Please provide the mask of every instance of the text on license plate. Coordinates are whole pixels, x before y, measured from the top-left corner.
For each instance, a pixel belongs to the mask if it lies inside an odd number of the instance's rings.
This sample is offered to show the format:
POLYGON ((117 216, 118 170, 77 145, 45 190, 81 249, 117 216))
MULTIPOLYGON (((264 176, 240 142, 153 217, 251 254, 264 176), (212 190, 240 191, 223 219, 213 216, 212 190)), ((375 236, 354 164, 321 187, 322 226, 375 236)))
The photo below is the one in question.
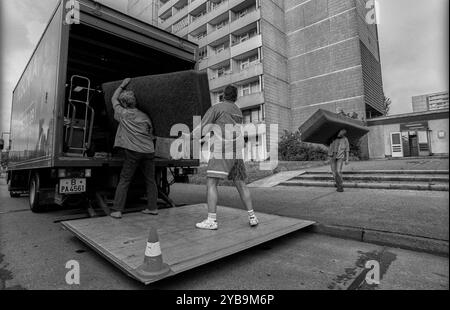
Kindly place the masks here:
POLYGON ((60 193, 63 194, 67 194, 82 193, 86 192, 86 179, 82 178, 78 178, 76 179, 61 179, 59 189, 60 187, 60 193))

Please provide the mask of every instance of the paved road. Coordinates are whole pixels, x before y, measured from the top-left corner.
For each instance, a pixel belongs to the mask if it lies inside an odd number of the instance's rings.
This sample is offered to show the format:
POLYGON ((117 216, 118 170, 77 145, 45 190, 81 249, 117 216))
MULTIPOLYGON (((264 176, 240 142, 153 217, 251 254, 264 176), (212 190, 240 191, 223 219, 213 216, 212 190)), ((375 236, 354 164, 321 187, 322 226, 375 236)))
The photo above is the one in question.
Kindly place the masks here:
MULTIPOLYGON (((374 245, 301 232, 294 234, 161 282, 153 286, 145 287, 128 278, 98 255, 92 251, 53 221, 68 211, 55 211, 44 214, 34 214, 29 211, 27 205, 27 198, 10 199, 3 181, 0 179, 0 289, 156 289, 346 289, 350 288, 375 289, 364 282, 364 265, 367 260, 376 260, 381 262, 381 283, 378 289, 448 289, 448 258, 440 257, 427 254, 382 247, 374 245), (73 287, 66 284, 65 279, 66 272, 65 265, 70 260, 78 260, 81 266, 81 285, 73 287)), ((279 201, 278 206, 283 205, 285 201, 279 201)), ((180 186, 176 190, 180 196, 180 186)))
MULTIPOLYGON (((449 192, 409 191, 391 190, 347 189, 345 193, 336 193, 334 188, 275 187, 277 188, 257 188, 251 189, 256 211, 314 221, 324 224, 362 228, 448 241, 449 237, 449 210, 448 206, 449 192)), ((205 186, 195 185, 177 185, 173 187, 172 196, 177 203, 197 204, 205 202, 206 194, 205 186)), ((235 207, 242 207, 236 189, 229 187, 220 187, 220 204, 235 207)))

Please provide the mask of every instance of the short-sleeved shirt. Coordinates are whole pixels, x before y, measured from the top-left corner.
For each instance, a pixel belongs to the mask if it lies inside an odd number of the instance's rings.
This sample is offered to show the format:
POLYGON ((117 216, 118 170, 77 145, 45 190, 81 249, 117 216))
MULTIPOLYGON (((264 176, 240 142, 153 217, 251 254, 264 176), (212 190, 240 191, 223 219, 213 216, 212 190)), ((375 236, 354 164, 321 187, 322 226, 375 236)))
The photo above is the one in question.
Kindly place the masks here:
POLYGON ((329 156, 337 159, 341 159, 345 158, 346 153, 350 151, 350 145, 348 139, 345 137, 341 138, 339 138, 333 141, 329 149, 329 156))
POLYGON ((115 113, 114 117, 120 123, 117 131, 114 148, 115 147, 121 148, 141 153, 155 153, 154 141, 153 126, 149 117, 141 111, 137 109, 126 109, 119 105, 114 106, 115 113))
MULTIPOLYGON (((242 128, 243 120, 243 115, 241 110, 235 103, 229 102, 219 104, 215 105, 209 109, 205 115, 202 120, 202 128, 208 125, 217 125, 221 129, 222 137, 216 137, 216 136, 211 139, 211 146, 218 139, 222 141, 222 151, 221 153, 224 157, 225 151, 225 147, 228 143, 226 142, 232 142, 234 146, 232 151, 235 154, 241 150, 236 150, 237 146, 233 141, 240 137, 242 128), (229 140, 231 133, 229 133, 227 137, 226 129, 227 131, 227 126, 233 126, 236 131, 232 134, 233 139, 229 140)), ((212 152, 215 154, 217 152, 212 152)))

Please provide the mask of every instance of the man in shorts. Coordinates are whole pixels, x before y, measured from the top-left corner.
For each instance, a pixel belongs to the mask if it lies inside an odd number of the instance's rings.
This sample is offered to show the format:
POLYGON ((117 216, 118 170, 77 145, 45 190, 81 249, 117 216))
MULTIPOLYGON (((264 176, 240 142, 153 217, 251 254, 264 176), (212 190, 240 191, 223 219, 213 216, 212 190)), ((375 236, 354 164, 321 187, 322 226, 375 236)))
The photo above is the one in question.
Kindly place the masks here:
MULTIPOLYGON (((250 192, 246 184, 246 173, 244 161, 235 155, 240 151, 236 150, 232 159, 225 159, 225 156, 218 156, 209 160, 207 172, 207 192, 208 218, 195 226, 200 229, 213 230, 218 230, 217 214, 218 192, 218 181, 227 179, 233 181, 240 195, 242 201, 248 211, 249 223, 251 227, 256 227, 259 223, 254 211, 250 192)), ((237 88, 231 85, 226 87, 224 94, 225 101, 212 107, 205 115, 202 122, 203 133, 212 131, 208 128, 215 126, 221 129, 222 135, 221 139, 225 140, 225 130, 227 125, 230 126, 242 125, 243 121, 243 113, 235 103, 237 100, 237 88)))

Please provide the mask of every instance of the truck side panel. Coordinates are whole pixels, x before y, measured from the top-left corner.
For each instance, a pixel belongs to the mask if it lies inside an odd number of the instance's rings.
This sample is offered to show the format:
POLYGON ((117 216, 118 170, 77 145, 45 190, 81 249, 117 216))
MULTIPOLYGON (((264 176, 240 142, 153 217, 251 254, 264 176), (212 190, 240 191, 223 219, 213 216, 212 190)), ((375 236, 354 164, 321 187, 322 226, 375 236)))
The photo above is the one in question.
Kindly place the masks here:
POLYGON ((13 96, 11 127, 11 135, 12 145, 10 156, 9 170, 17 170, 50 167, 54 146, 55 112, 58 84, 59 60, 63 9, 60 3, 51 20, 34 53, 14 91, 13 96))

